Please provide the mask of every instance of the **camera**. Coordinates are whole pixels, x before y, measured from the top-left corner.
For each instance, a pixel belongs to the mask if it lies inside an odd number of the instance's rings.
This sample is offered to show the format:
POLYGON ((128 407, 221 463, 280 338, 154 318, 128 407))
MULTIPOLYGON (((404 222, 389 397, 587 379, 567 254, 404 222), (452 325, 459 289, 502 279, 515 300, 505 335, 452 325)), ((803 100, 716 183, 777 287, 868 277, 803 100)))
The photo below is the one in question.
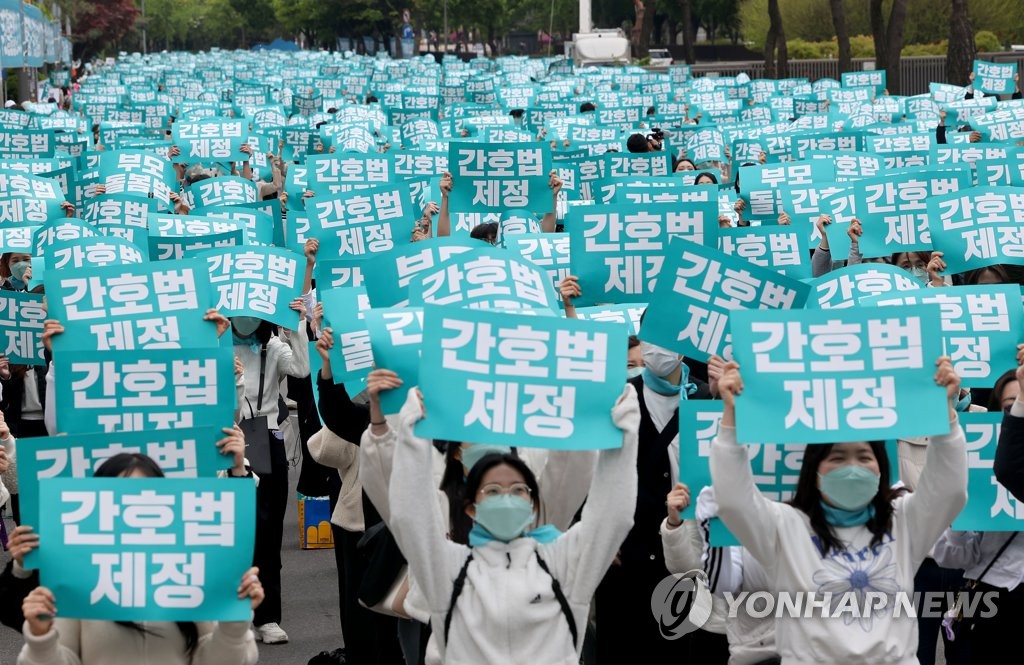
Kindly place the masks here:
POLYGON ((661 128, 653 127, 647 139, 651 140, 656 141, 660 143, 664 141, 665 136, 661 128))

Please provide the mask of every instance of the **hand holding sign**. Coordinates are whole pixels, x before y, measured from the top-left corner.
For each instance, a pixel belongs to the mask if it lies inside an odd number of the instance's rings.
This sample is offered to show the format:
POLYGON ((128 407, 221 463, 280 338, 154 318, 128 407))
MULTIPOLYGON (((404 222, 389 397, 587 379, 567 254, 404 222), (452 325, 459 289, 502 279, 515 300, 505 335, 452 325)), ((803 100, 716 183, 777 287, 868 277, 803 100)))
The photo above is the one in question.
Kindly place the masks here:
POLYGON ((33 636, 40 637, 50 632, 56 613, 56 601, 53 593, 47 587, 39 586, 29 593, 23 602, 22 610, 33 636))
POLYGON ((735 427, 735 409, 736 397, 741 395, 743 390, 743 381, 739 371, 739 365, 735 362, 727 362, 722 370, 722 375, 718 382, 718 388, 724 404, 723 416, 721 422, 723 426, 735 427))
POLYGON ((37 548, 39 544, 39 538, 38 534, 34 533, 32 526, 20 525, 12 532, 8 545, 8 551, 11 557, 19 566, 24 567, 24 557, 29 553, 37 548))
POLYGON ((960 396, 960 389, 961 379, 954 369, 951 360, 948 356, 942 356, 936 362, 937 370, 935 376, 935 382, 946 389, 949 405, 949 418, 951 422, 957 418, 957 414, 955 408, 960 396))
POLYGON ((678 528, 681 524, 680 513, 687 509, 689 506, 691 498, 689 488, 683 483, 677 483, 667 496, 667 524, 670 529, 678 528))

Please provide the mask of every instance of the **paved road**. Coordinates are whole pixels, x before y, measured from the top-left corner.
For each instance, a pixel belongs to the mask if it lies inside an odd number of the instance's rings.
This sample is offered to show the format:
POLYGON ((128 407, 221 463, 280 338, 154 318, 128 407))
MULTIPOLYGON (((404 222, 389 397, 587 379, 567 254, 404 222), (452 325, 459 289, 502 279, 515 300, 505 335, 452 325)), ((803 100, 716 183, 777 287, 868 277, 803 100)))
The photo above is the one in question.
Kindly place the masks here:
MULTIPOLYGON (((336 567, 332 550, 299 550, 298 543, 297 504, 294 498, 290 503, 285 523, 285 544, 283 552, 283 582, 284 590, 282 627, 288 632, 291 640, 287 645, 260 646, 260 662, 272 665, 305 665, 311 657, 323 650, 331 650, 342 646, 338 605, 336 567)), ((22 642, 20 634, 0 625, 0 665, 14 665, 22 642)), ((292 497, 298 474, 296 469, 292 474, 292 497)), ((0 565, 7 565, 7 556, 0 551, 0 565)))

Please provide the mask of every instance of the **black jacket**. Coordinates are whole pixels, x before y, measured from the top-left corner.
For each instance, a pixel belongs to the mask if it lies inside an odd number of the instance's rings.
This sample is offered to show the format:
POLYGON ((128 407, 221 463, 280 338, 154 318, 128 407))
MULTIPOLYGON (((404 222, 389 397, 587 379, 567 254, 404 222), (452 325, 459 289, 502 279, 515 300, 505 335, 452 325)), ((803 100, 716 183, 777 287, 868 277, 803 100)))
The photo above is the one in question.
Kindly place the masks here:
MULTIPOLYGON (((664 566, 663 548, 659 526, 666 515, 666 497, 676 481, 673 477, 669 456, 669 447, 679 430, 678 410, 660 434, 654 425, 643 397, 643 380, 642 375, 629 381, 637 391, 641 414, 637 463, 638 483, 638 494, 634 517, 634 525, 620 549, 623 566, 652 565, 664 566)), ((699 389, 688 399, 709 399, 711 395, 708 384, 690 377, 699 389)))
POLYGON ((1004 416, 993 468, 996 479, 1019 501, 1024 501, 1024 418, 1015 417, 1007 411, 1004 416))
MULTIPOLYGON (((0 379, 3 392, 3 398, 0 402, 0 409, 3 413, 13 435, 17 438, 21 435, 19 431, 21 420, 25 387, 25 377, 13 377, 7 380, 0 379)), ((46 399, 46 376, 48 368, 45 364, 34 366, 36 383, 41 406, 45 413, 46 399)))

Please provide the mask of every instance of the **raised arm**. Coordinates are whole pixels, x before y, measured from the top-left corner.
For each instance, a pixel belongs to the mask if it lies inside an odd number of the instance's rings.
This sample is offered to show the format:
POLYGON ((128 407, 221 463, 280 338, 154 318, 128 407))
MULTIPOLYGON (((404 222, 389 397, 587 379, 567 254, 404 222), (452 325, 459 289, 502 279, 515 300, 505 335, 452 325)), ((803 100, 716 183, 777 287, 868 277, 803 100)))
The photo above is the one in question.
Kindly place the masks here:
POLYGON ((416 581, 426 600, 432 615, 446 612, 450 603, 454 579, 469 554, 469 548, 447 540, 446 521, 441 513, 431 472, 433 448, 430 442, 415 435, 413 429, 416 423, 425 416, 418 388, 409 389, 408 398, 399 415, 398 436, 389 489, 392 532, 407 559, 411 575, 416 581))
POLYGON ((721 519, 747 549, 768 568, 773 567, 778 543, 778 524, 782 517, 783 506, 767 499, 756 486, 746 447, 737 443, 735 425, 735 403, 742 393, 743 385, 738 366, 734 361, 725 366, 723 375, 718 384, 724 404, 723 413, 717 436, 712 443, 710 459, 710 468, 715 496, 717 500, 721 519))
POLYGON ((637 494, 638 481, 636 467, 640 410, 636 392, 632 385, 628 384, 612 410, 612 419, 622 432, 622 447, 599 451, 596 469, 587 500, 582 512, 581 520, 551 544, 540 546, 541 554, 549 564, 554 575, 561 583, 571 603, 588 603, 632 526, 637 494))
POLYGON ((915 491, 901 499, 904 524, 910 539, 911 555, 915 562, 923 561, 934 544, 963 508, 967 499, 967 467, 966 444, 963 431, 959 423, 955 406, 959 398, 960 380, 948 357, 941 357, 936 362, 935 383, 946 387, 950 428, 950 434, 931 437, 926 456, 926 460, 915 491))

